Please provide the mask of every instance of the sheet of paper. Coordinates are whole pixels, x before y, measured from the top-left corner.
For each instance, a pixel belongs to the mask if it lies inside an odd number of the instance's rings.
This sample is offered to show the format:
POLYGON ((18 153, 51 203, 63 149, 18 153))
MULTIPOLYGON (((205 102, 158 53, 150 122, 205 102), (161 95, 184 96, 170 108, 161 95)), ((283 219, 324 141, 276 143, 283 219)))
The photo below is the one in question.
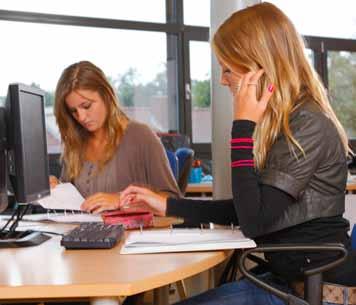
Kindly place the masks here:
POLYGON ((83 203, 84 199, 77 189, 70 183, 62 183, 57 185, 54 189, 51 189, 51 195, 39 200, 38 199, 38 203, 45 208, 50 209, 76 210, 80 210, 80 205, 83 203))
POLYGON ((74 214, 70 212, 66 212, 68 213, 48 213, 38 214, 26 215, 23 217, 23 221, 32 221, 36 222, 45 221, 55 222, 68 223, 73 223, 94 222, 103 222, 102 218, 100 215, 96 215, 83 213, 76 213, 74 214))
MULTIPOLYGON (((21 224, 26 223, 54 222, 63 223, 71 223, 75 224, 87 222, 103 222, 102 216, 93 214, 81 213, 73 213, 69 211, 65 213, 46 213, 36 214, 24 215, 21 221, 21 224)), ((5 215, 1 215, 0 220, 0 224, 5 224, 7 220, 9 220, 11 216, 5 215)))

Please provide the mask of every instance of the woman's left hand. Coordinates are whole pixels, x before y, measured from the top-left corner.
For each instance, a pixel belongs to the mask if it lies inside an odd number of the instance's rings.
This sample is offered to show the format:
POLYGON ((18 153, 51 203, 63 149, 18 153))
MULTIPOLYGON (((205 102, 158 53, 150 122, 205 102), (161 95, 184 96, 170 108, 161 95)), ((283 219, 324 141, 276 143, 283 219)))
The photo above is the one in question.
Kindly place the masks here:
POLYGON ((96 214, 100 213, 107 210, 114 210, 119 208, 120 202, 120 194, 118 193, 97 193, 90 196, 82 203, 81 208, 84 211, 96 214))
POLYGON ((257 100, 257 87, 259 79, 263 75, 264 71, 263 69, 256 72, 249 72, 245 74, 242 78, 240 90, 234 95, 234 120, 248 120, 253 121, 257 123, 262 117, 267 107, 268 102, 272 95, 274 90, 274 86, 272 83, 262 90, 263 92, 260 100, 257 100))

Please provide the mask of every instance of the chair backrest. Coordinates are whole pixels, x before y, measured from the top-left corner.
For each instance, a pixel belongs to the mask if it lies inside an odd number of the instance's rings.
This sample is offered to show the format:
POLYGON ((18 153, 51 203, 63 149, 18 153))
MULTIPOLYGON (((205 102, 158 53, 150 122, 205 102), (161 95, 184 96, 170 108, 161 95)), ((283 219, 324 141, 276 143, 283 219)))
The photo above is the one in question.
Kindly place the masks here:
POLYGON ((194 152, 193 150, 189 148, 184 147, 176 150, 175 155, 177 156, 178 160, 178 178, 177 180, 179 188, 183 195, 184 195, 188 182, 189 175, 192 165, 194 157, 194 152))
MULTIPOLYGON (((344 262, 348 253, 343 244, 334 244, 330 243, 328 244, 291 244, 269 245, 260 245, 256 248, 245 250, 239 258, 238 263, 239 268, 242 274, 256 285, 281 298, 289 305, 318 305, 322 304, 323 294, 322 273, 335 267, 344 262), (302 252, 308 251, 323 252, 328 252, 339 253, 339 255, 332 261, 312 269, 304 270, 304 278, 303 289, 304 299, 287 292, 281 290, 265 282, 260 279, 246 268, 246 259, 251 257, 251 253, 282 252, 287 252, 285 251, 302 252)), ((340 285, 334 285, 334 288, 340 287, 340 285)))
POLYGON ((175 151, 180 148, 183 147, 190 147, 190 141, 189 137, 183 134, 175 133, 166 133, 158 132, 157 134, 161 140, 162 143, 165 148, 171 151, 175 151))
POLYGON ((166 149, 166 152, 169 163, 174 177, 175 177, 176 181, 178 181, 178 175, 179 171, 178 166, 178 159, 174 152, 170 151, 171 150, 166 149))

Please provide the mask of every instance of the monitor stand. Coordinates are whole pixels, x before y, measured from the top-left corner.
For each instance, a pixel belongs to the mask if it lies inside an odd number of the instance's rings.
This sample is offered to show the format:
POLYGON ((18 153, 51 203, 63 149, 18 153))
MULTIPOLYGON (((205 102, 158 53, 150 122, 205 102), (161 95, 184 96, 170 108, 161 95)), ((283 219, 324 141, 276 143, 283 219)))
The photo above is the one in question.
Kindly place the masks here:
POLYGON ((28 204, 23 206, 19 204, 15 209, 12 215, 5 225, 4 227, 0 228, 0 248, 13 248, 34 246, 38 245, 50 239, 50 236, 44 234, 40 232, 28 230, 26 231, 17 231, 16 229, 19 223, 30 206, 28 204))
POLYGON ((44 234, 40 232, 30 231, 20 231, 6 232, 6 231, 0 233, 0 248, 11 248, 24 247, 35 246, 40 244, 46 241, 51 238, 51 237, 44 234))

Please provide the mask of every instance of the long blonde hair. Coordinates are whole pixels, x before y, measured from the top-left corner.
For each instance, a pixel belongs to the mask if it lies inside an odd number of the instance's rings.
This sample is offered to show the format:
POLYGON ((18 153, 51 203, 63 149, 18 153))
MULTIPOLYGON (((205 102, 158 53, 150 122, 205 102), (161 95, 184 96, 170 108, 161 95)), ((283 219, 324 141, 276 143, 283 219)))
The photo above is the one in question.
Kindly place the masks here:
POLYGON ((263 68, 265 72, 259 81, 258 96, 261 96, 262 89, 273 83, 276 88, 270 100, 266 111, 261 121, 257 124, 254 135, 255 143, 254 155, 257 168, 262 169, 265 164, 267 154, 280 132, 285 135, 293 152, 293 146, 304 152, 302 148, 294 138, 289 125, 289 116, 295 110, 306 100, 302 97, 309 97, 309 100, 317 104, 322 112, 329 117, 336 127, 347 155, 348 149, 348 139, 344 130, 331 107, 324 87, 315 71, 309 62, 304 52, 305 44, 292 23, 284 13, 272 4, 265 2, 236 12, 229 17, 219 28, 214 36, 212 44, 217 57, 232 68, 238 68, 249 71, 256 71, 263 68))
POLYGON ((59 128, 64 149, 62 155, 65 165, 66 175, 68 179, 72 180, 78 176, 82 168, 84 161, 84 152, 90 133, 75 120, 68 109, 66 102, 66 97, 73 91, 81 89, 96 91, 100 95, 104 102, 107 110, 107 117, 104 126, 107 136, 107 141, 105 149, 105 154, 98 163, 99 169, 111 159, 124 132, 124 126, 123 122, 127 122, 127 117, 119 107, 119 103, 114 91, 101 69, 88 61, 82 61, 68 66, 62 73, 56 87, 54 111, 57 123, 59 128))

